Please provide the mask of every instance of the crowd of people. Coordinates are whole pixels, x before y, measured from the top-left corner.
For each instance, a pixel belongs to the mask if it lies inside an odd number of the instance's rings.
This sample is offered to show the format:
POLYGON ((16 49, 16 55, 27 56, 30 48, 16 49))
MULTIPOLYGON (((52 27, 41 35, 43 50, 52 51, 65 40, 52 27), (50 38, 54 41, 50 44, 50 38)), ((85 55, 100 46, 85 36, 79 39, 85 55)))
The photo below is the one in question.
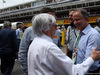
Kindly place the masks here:
POLYGON ((32 19, 32 27, 24 28, 25 30, 24 32, 23 30, 23 26, 19 24, 17 30, 11 29, 11 24, 9 21, 5 21, 4 24, 4 28, 2 29, 0 29, 0 48, 1 68, 1 73, 5 75, 11 75, 12 70, 14 66, 15 60, 17 58, 21 65, 23 70, 26 74, 27 75, 71 75, 83 75, 87 73, 100 73, 99 71, 100 69, 100 36, 100 18, 97 18, 96 20, 97 26, 94 28, 92 28, 90 24, 88 22, 88 12, 84 9, 74 9, 70 10, 69 15, 70 24, 67 29, 66 36, 66 54, 63 53, 61 49, 61 39, 60 34, 61 36, 61 31, 56 22, 56 17, 55 12, 52 8, 48 7, 44 7, 40 10, 40 14, 35 15, 32 19))

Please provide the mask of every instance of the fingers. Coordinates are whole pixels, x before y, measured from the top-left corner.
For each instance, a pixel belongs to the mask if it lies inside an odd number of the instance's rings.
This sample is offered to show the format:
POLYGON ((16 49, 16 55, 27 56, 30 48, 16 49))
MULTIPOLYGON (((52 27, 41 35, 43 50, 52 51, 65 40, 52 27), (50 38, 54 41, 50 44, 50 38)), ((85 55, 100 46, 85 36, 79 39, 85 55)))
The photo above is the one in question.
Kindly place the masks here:
POLYGON ((94 50, 96 51, 97 49, 97 45, 94 50))

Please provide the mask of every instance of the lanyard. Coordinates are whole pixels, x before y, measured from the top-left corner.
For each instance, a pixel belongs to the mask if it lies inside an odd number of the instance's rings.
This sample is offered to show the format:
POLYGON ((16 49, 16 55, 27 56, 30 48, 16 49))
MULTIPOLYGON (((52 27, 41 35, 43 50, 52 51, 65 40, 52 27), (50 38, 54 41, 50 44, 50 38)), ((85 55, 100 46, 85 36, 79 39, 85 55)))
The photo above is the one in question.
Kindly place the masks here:
POLYGON ((77 38, 75 42, 75 47, 74 52, 72 58, 72 59, 75 65, 76 60, 77 50, 80 37, 80 33, 79 33, 77 38))
POLYGON ((77 38, 75 42, 75 48, 79 47, 78 46, 80 35, 80 33, 79 33, 77 38))

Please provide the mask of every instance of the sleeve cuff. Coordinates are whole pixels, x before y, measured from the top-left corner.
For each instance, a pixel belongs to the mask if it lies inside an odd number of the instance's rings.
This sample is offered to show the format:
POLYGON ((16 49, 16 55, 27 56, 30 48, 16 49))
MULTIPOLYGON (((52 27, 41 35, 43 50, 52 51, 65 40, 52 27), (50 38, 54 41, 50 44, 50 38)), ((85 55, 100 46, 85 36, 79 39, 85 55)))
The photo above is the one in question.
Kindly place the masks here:
POLYGON ((90 57, 86 59, 83 63, 84 64, 88 64, 90 67, 94 62, 94 60, 90 57))

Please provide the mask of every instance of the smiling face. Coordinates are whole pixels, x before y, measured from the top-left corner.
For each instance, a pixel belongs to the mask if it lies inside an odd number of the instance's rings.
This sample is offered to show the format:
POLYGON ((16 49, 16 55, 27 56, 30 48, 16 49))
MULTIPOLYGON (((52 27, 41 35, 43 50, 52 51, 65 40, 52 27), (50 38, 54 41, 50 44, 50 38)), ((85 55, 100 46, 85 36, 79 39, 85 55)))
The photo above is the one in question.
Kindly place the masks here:
POLYGON ((84 30, 88 24, 88 17, 86 15, 85 19, 81 13, 81 11, 75 11, 73 14, 73 18, 74 24, 80 31, 84 30))

